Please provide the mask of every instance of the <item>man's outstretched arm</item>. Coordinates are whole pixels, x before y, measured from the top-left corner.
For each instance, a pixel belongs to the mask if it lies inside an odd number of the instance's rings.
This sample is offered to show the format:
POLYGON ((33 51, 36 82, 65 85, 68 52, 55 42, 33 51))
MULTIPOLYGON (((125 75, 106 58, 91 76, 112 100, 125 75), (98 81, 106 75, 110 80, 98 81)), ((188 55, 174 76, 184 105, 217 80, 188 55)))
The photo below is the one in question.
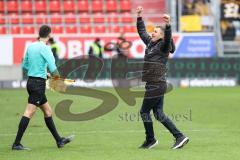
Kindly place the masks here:
POLYGON ((137 13, 137 30, 140 37, 147 46, 148 44, 151 40, 151 38, 149 34, 147 33, 145 25, 143 20, 142 19, 142 14, 141 16, 143 8, 142 7, 138 7, 136 11, 137 13))
POLYGON ((170 21, 170 16, 166 14, 163 16, 164 21, 166 24, 164 34, 164 42, 163 51, 166 52, 170 52, 171 48, 172 34, 171 26, 170 21))

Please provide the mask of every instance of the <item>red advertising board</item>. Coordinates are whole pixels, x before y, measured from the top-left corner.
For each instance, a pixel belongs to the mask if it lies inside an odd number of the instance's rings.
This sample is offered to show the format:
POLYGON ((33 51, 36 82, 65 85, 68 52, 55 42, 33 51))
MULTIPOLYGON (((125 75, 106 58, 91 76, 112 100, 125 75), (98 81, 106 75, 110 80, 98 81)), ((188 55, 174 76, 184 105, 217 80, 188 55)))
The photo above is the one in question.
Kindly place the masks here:
MULTIPOLYGON (((96 38, 86 37, 66 37, 60 36, 62 37, 56 37, 55 39, 60 48, 61 52, 58 58, 62 58, 69 59, 81 56, 82 57, 86 57, 88 54, 88 50, 91 44, 95 39, 96 38)), ((16 64, 20 64, 24 55, 27 46, 36 40, 35 38, 25 37, 13 37, 13 63, 16 64)), ((145 45, 137 35, 127 38, 127 40, 132 42, 132 45, 127 54, 129 58, 142 58, 144 57, 145 45)), ((117 37, 108 37, 104 36, 106 37, 101 37, 101 41, 102 45, 103 45, 109 42, 117 42, 117 37)), ((104 52, 103 57, 106 58, 110 58, 116 54, 118 54, 114 51, 112 52, 104 52)), ((177 34, 175 37, 174 35, 174 39, 175 43, 179 38, 177 34)))

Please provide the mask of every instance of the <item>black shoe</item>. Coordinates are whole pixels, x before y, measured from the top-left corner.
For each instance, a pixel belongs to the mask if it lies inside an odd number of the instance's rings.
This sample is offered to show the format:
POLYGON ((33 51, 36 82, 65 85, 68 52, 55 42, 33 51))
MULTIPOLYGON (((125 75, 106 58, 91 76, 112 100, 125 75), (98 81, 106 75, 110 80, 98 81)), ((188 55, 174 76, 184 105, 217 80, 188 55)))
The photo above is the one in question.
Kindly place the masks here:
POLYGON ((32 150, 29 148, 25 147, 21 144, 13 144, 12 146, 12 150, 32 150))
POLYGON ((65 144, 66 145, 68 143, 69 143, 73 140, 74 136, 75 135, 71 135, 71 136, 61 138, 61 141, 57 142, 57 147, 59 148, 63 148, 65 144))
POLYGON ((150 141, 148 140, 144 141, 144 143, 138 148, 145 149, 150 149, 154 147, 158 144, 158 140, 155 139, 150 141))
POLYGON ((177 138, 175 143, 172 148, 173 149, 180 149, 181 148, 189 142, 189 138, 185 136, 184 136, 177 138))

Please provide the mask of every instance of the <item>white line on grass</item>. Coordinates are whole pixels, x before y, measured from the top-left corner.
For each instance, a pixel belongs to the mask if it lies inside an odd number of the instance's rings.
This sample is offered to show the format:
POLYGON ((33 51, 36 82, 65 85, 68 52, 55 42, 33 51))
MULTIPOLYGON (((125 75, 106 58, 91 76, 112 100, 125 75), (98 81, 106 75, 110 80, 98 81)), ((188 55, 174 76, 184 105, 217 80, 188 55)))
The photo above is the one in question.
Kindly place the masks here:
MULTIPOLYGON (((142 133, 146 131, 142 130, 118 130, 112 131, 114 130, 111 130, 107 131, 77 131, 67 132, 63 132, 64 135, 71 134, 79 135, 82 134, 106 134, 123 133, 142 133)), ((209 130, 184 130, 184 132, 222 132, 223 130, 221 129, 213 129, 209 130)), ((51 133, 47 132, 42 132, 34 133, 30 132, 25 134, 30 136, 33 135, 48 135, 51 133)), ((17 134, 15 133, 1 133, 0 136, 1 137, 15 136, 17 134)), ((240 132, 240 130, 224 130, 225 133, 226 132, 240 132)), ((168 132, 170 131, 165 130, 161 130, 161 131, 168 132)))

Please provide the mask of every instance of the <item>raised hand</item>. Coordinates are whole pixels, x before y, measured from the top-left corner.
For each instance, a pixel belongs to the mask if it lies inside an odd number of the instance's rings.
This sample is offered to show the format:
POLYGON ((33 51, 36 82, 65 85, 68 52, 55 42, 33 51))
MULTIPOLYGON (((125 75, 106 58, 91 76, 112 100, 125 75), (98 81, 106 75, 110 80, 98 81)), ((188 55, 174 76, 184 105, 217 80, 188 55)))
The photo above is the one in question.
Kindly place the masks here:
POLYGON ((170 25, 171 19, 170 15, 166 14, 164 14, 163 17, 163 21, 168 25, 170 25))

